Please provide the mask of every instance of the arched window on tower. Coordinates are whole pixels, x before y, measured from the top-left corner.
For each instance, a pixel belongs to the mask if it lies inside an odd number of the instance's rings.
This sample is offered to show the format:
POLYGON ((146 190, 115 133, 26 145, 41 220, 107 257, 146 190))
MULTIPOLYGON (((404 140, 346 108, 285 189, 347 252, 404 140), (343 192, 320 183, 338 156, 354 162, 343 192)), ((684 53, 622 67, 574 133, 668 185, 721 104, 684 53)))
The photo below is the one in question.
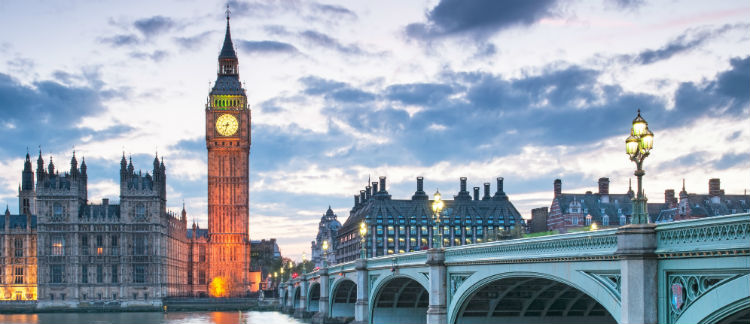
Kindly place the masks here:
POLYGON ((585 221, 585 225, 587 226, 591 225, 592 221, 592 217, 589 213, 588 215, 586 215, 585 221))

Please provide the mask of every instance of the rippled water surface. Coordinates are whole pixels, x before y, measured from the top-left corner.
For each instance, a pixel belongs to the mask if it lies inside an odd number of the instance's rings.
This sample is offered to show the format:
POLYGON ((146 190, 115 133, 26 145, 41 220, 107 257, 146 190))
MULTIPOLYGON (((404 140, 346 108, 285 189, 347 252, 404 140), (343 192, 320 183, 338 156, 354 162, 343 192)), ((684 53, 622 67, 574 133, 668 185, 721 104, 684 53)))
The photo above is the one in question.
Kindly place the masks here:
POLYGON ((259 312, 255 311, 235 312, 171 312, 167 313, 153 312, 94 313, 50 313, 28 314, 0 314, 0 323, 66 324, 90 323, 103 324, 150 324, 154 323, 161 324, 233 324, 237 323, 258 324, 296 324, 305 323, 286 314, 275 312, 259 312))

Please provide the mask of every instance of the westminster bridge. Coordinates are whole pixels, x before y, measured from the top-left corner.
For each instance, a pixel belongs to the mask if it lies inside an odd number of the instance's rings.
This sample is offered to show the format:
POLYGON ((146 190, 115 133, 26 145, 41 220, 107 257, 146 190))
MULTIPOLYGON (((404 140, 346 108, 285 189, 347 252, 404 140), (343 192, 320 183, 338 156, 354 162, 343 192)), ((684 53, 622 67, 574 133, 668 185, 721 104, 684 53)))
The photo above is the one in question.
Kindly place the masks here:
POLYGON ((620 228, 459 246, 371 258, 332 266, 302 275, 279 286, 283 310, 301 317, 312 316, 315 323, 345 322, 352 319, 357 323, 747 323, 750 316, 750 214, 746 213, 661 224, 629 225, 620 228))

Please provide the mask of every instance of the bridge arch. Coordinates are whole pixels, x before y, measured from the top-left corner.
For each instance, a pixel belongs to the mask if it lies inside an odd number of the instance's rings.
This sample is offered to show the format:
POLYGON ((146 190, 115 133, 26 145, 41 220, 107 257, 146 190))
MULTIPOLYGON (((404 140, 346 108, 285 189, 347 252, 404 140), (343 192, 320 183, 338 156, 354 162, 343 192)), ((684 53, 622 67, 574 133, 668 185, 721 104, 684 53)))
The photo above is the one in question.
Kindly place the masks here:
POLYGON ((320 284, 316 281, 310 283, 309 288, 307 295, 307 311, 312 312, 319 312, 320 290, 320 284))
POLYGON ((676 324, 689 323, 711 324, 718 323, 747 323, 750 318, 750 273, 733 279, 710 290, 693 302, 675 321, 676 324))
POLYGON ((336 318, 336 317, 345 318, 354 317, 354 309, 356 301, 356 283, 347 277, 343 277, 334 281, 329 298, 330 298, 330 316, 336 318))
POLYGON ((429 294, 427 288, 427 283, 408 275, 390 275, 375 282, 369 304, 370 310, 370 323, 376 324, 387 323, 426 323, 426 313, 429 303, 429 294))
POLYGON ((293 292, 293 297, 292 301, 293 309, 295 309, 295 310, 299 308, 301 303, 301 289, 300 285, 298 285, 294 287, 293 292))
POLYGON ((448 311, 449 323, 493 323, 502 322, 527 323, 617 323, 619 318, 619 302, 611 294, 604 292, 603 287, 597 289, 596 285, 581 285, 549 273, 527 272, 506 272, 466 281, 456 292, 448 311))

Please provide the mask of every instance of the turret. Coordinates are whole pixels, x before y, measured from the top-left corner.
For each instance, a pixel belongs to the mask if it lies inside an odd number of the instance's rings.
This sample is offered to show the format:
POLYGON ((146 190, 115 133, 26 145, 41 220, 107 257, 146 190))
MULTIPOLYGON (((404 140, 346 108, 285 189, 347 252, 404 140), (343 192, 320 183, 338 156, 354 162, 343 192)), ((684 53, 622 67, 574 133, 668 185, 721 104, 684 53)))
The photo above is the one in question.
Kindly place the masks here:
POLYGON ((81 166, 80 168, 81 172, 81 176, 85 178, 87 177, 87 166, 85 162, 85 157, 83 157, 82 160, 81 166))
POLYGON ((73 153, 70 164, 70 172, 69 170, 70 175, 75 177, 76 176, 78 175, 78 164, 77 160, 75 156, 75 151, 73 151, 73 153))
POLYGON ((41 149, 39 151, 39 155, 37 161, 37 182, 39 183, 43 179, 44 173, 44 161, 43 161, 41 149))
POLYGON ((53 161, 52 156, 50 156, 50 160, 48 166, 48 173, 49 175, 53 175, 55 174, 55 170, 53 161))
POLYGON ((25 191, 28 190, 34 190, 34 174, 32 170, 32 165, 30 159, 28 151, 25 157, 24 168, 22 174, 22 183, 21 190, 25 191))

